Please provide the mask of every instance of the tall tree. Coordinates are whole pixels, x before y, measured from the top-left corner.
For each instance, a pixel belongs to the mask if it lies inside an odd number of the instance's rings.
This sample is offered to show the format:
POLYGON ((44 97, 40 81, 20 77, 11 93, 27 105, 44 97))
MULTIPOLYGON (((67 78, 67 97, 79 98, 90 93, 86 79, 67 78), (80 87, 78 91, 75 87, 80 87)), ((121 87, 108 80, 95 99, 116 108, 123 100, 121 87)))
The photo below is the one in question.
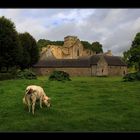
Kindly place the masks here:
POLYGON ((1 17, 0 18, 0 68, 5 67, 7 68, 7 71, 9 67, 12 67, 16 65, 20 62, 21 62, 21 57, 22 51, 19 40, 17 31, 16 31, 14 23, 9 19, 8 19, 3 16, 1 17))
POLYGON ((140 72, 140 32, 138 33, 137 33, 133 41, 132 40, 132 44, 129 50, 124 52, 123 55, 124 53, 124 58, 126 61, 128 65, 129 63, 129 66, 133 66, 137 69, 135 70, 139 70, 140 72))
POLYGON ((64 43, 64 41, 52 41, 44 39, 39 39, 37 42, 37 44, 40 50, 43 48, 41 47, 47 47, 47 45, 58 45, 62 46, 64 43))
POLYGON ((81 42, 83 45, 85 49, 93 50, 92 49, 92 45, 87 41, 81 41, 81 42))
POLYGON ((96 52, 96 54, 101 53, 103 52, 102 45, 101 43, 100 45, 100 43, 96 41, 97 42, 93 42, 92 45, 92 50, 96 52))
POLYGON ((39 51, 36 41, 30 34, 26 32, 27 33, 20 33, 19 36, 20 42, 23 49, 23 56, 22 63, 20 63, 21 70, 22 69, 29 68, 37 62, 39 58, 39 51))

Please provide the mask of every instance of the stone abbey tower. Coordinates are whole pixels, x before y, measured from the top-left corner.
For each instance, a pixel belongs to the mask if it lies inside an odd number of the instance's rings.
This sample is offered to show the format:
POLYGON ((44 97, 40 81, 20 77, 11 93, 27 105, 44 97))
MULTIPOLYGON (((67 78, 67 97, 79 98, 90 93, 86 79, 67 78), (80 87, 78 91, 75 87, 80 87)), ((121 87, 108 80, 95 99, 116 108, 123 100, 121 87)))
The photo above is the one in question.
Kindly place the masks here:
POLYGON ((43 47, 41 53, 41 58, 39 59, 43 60, 47 58, 48 59, 76 59, 82 57, 86 57, 91 56, 96 53, 91 51, 92 50, 86 49, 85 49, 83 45, 79 39, 75 36, 67 36, 64 38, 64 42, 63 46, 49 45, 45 47, 43 47))

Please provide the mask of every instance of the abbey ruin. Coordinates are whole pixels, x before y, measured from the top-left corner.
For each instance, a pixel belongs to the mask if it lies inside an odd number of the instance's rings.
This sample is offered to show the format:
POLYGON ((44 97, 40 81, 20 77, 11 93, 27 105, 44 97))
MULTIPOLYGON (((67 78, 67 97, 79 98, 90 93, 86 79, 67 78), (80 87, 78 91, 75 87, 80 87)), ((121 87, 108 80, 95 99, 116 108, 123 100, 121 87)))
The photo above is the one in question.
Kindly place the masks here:
MULTIPOLYGON (((43 47, 40 56, 41 54, 40 60, 43 60, 47 58, 48 59, 76 59, 82 57, 88 57, 96 54, 96 52, 94 52, 88 49, 85 49, 83 45, 79 39, 75 36, 67 36, 64 38, 64 42, 63 46, 49 45, 45 47, 43 47)), ((105 54, 108 55, 112 55, 111 51, 110 50, 105 54)))
POLYGON ((117 56, 113 56, 111 50, 108 51, 108 52, 97 54, 89 49, 85 49, 80 40, 75 36, 67 36, 64 38, 64 42, 63 46, 49 45, 45 47, 43 47, 40 54, 40 58, 39 62, 35 65, 34 66, 34 70, 37 74, 42 75, 49 75, 52 71, 57 70, 61 70, 66 72, 70 74, 70 76, 117 76, 122 76, 126 74, 127 72, 127 66, 120 57, 117 56))

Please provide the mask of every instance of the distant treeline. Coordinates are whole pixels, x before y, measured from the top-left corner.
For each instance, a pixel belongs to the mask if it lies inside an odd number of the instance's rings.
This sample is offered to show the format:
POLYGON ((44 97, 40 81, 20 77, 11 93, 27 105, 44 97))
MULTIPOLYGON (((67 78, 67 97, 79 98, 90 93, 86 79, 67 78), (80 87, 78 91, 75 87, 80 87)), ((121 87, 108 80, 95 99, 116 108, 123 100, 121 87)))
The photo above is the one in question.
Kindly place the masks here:
POLYGON ((40 50, 42 47, 47 47, 47 45, 58 45, 62 46, 64 43, 64 41, 52 41, 44 39, 41 39, 37 41, 37 44, 40 50))
MULTIPOLYGON (((81 41, 81 42, 86 50, 87 49, 88 49, 94 52, 98 53, 103 52, 102 45, 101 43, 100 45, 100 43, 96 41, 97 42, 90 43, 87 41, 81 41)), ((42 47, 47 47, 47 45, 56 45, 63 46, 64 42, 65 41, 52 41, 44 39, 39 39, 41 40, 38 40, 37 44, 40 50, 41 50, 42 47)))

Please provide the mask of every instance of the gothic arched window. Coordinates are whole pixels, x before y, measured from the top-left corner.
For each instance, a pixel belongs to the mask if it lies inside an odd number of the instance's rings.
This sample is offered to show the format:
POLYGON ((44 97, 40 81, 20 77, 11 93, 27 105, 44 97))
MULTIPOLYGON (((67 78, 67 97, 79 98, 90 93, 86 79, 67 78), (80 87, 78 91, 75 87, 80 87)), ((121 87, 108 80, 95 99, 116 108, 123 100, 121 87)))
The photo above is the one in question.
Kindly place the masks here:
POLYGON ((77 51, 77 56, 79 56, 79 48, 77 51))

